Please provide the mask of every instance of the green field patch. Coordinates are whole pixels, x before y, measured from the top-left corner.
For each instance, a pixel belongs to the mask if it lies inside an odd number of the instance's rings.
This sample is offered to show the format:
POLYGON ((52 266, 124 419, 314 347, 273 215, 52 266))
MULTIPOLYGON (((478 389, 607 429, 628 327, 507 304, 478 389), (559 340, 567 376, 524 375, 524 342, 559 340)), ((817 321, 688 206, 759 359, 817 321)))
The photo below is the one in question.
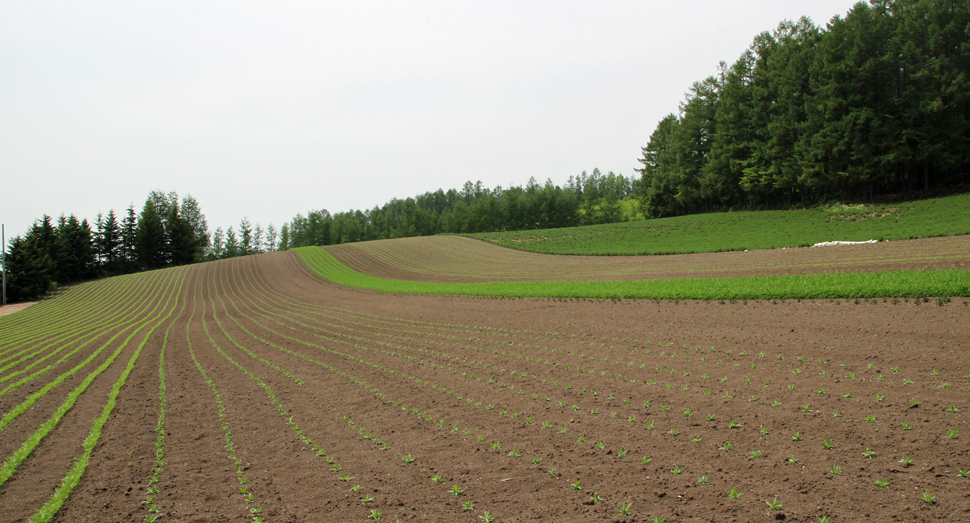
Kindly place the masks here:
POLYGON ((341 285, 384 292, 415 294, 444 294, 512 297, 585 298, 618 299, 821 299, 891 297, 970 296, 970 271, 957 269, 947 270, 908 271, 770 276, 733 278, 702 278, 624 281, 570 281, 435 283, 408 281, 380 278, 356 272, 339 262, 323 249, 316 247, 306 247, 293 250, 315 274, 341 285))
POLYGON ((539 253, 587 255, 635 255, 716 252, 808 246, 827 241, 897 240, 970 234, 970 193, 904 203, 877 205, 833 205, 816 209, 777 211, 722 212, 570 228, 468 234, 467 236, 484 240, 502 246, 539 253))

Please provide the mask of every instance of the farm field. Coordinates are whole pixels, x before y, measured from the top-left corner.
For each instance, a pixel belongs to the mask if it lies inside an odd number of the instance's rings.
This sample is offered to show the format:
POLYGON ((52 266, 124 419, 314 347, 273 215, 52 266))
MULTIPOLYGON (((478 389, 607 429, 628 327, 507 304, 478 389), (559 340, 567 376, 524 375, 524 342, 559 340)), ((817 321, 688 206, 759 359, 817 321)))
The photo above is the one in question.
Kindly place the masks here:
POLYGON ((554 280, 568 281, 748 277, 753 276, 935 269, 967 269, 970 265, 970 236, 959 236, 883 242, 868 244, 657 256, 555 256, 516 250, 461 236, 426 236, 335 245, 324 248, 337 260, 355 271, 383 278, 431 282, 533 281, 554 280))
POLYGON ((970 436, 966 416, 970 409, 970 299, 917 299, 717 301, 578 300, 389 294, 339 286, 318 276, 295 252, 276 252, 71 286, 59 296, 0 319, 0 504, 6 521, 357 521, 684 521, 805 521, 958 521, 970 518, 970 436))
POLYGON ((531 230, 470 234, 468 236, 515 249, 551 254, 598 255, 635 255, 715 252, 802 247, 828 241, 898 240, 970 234, 970 194, 957 194, 944 197, 902 203, 875 205, 834 205, 818 209, 778 211, 750 211, 710 213, 600 225, 540 230, 531 230))

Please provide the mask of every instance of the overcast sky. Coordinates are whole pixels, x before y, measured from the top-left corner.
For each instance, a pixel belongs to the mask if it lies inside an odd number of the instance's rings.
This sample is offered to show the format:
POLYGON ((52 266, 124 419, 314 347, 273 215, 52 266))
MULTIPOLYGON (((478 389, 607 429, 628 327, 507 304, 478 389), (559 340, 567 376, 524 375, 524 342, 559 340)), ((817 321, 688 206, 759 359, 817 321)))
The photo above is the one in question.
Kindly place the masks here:
POLYGON ((237 224, 245 214, 253 222, 281 224, 310 209, 364 209, 439 188, 459 188, 467 180, 482 180, 487 187, 523 185, 530 177, 562 184, 569 176, 595 168, 633 176, 641 150, 661 117, 676 110, 690 84, 715 73, 719 61, 734 62, 759 32, 774 29, 781 20, 807 16, 820 26, 851 8, 848 0, 696 0, 688 2, 462 1, 419 2, 199 1, 135 2, 0 0, 0 222, 17 235, 43 214, 73 214, 93 220, 98 211, 122 211, 132 202, 139 212, 149 191, 157 189, 195 195, 212 228, 237 224))

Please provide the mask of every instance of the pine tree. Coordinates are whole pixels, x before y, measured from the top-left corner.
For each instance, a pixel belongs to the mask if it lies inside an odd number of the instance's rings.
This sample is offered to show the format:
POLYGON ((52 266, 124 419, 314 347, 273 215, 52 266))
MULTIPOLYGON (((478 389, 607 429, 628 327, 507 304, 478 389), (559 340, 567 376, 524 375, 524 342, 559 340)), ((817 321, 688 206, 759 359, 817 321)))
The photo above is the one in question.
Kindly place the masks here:
POLYGON ((196 258, 195 250, 198 244, 190 225, 181 215, 177 200, 169 206, 165 229, 166 255, 168 265, 178 266, 192 263, 196 258))
POLYGON ((158 213, 152 199, 148 199, 139 218, 135 238, 135 253, 137 262, 142 270, 151 270, 160 268, 165 265, 165 253, 166 249, 165 238, 165 231, 161 217, 158 213))
POLYGON ((137 270, 137 259, 136 246, 138 219, 133 204, 128 207, 122 226, 121 264, 121 273, 129 273, 137 270))
POLYGON ((51 276, 54 270, 54 264, 41 238, 35 234, 36 229, 30 229, 25 237, 17 236, 10 240, 10 244, 6 254, 7 272, 7 286, 8 300, 12 302, 30 301, 38 298, 48 291, 52 283, 51 276))
POLYGON ((99 250, 102 261, 102 274, 109 276, 119 274, 123 272, 122 234, 115 214, 112 208, 103 221, 99 238, 99 250))

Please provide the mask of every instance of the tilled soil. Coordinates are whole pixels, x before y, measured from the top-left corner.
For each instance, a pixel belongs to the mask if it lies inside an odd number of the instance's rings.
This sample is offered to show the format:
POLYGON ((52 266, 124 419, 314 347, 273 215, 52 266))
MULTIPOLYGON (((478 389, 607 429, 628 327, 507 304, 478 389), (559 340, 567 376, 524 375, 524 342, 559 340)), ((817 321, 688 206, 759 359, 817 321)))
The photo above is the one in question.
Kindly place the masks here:
MULTIPOLYGON (((970 515, 970 460, 969 300, 923 300, 679 302, 521 299, 391 295, 336 286, 313 276, 293 253, 282 252, 192 266, 170 318, 146 341, 79 483, 55 521, 143 521, 156 506, 159 521, 368 521, 380 515, 383 521, 480 521, 486 511, 498 522, 521 521, 803 521, 966 521, 970 515), (158 440, 162 348, 165 390, 164 439, 158 440), (161 465, 155 461, 158 441, 164 451, 161 465)), ((130 353, 126 352, 80 398, 73 410, 0 489, 4 521, 24 521, 46 500, 80 452, 80 444, 130 353)), ((23 441, 61 400, 60 395, 0 432, 5 456, 23 441)))
POLYGON ((751 276, 962 268, 970 267, 970 236, 931 238, 851 245, 690 254, 639 256, 572 256, 540 254, 497 246, 481 240, 458 236, 429 236, 336 245, 325 247, 338 261, 357 271, 380 277, 415 281, 448 282, 570 280, 620 280, 745 277, 751 276))

